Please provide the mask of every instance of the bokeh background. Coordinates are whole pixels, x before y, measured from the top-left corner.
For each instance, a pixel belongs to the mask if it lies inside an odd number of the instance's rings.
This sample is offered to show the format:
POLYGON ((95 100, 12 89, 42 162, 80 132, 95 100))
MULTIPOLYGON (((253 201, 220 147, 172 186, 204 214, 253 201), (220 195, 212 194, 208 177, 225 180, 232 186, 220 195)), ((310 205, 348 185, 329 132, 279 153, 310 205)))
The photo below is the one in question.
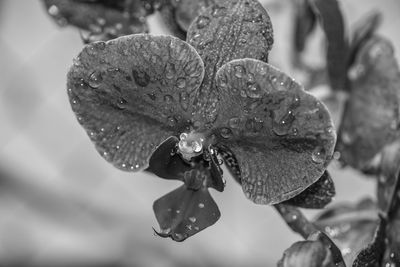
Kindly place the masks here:
MULTIPOLYGON (((72 62, 83 46, 78 31, 73 27, 60 28, 53 22, 39 0, 0 0, 0 266, 160 266, 275 266, 285 248, 301 238, 290 231, 272 207, 256 205, 246 199, 239 186, 228 176, 226 190, 222 193, 212 192, 222 214, 221 219, 213 226, 181 243, 153 236, 152 227, 158 228, 152 209, 153 201, 177 187, 179 182, 163 180, 145 173, 125 173, 114 168, 100 157, 72 113, 66 93, 66 74, 72 62)), ((363 15, 373 10, 381 10, 384 15, 384 21, 378 32, 392 40, 398 55, 400 50, 398 27, 400 23, 400 2, 396 0, 341 0, 347 22, 350 26, 363 15)), ((264 4, 270 12, 276 37, 275 46, 271 54, 271 62, 290 73, 290 45, 293 11, 288 0, 263 0, 264 4)), ((374 195, 374 183, 349 169, 340 170, 334 162, 330 168, 336 184, 337 194, 335 202, 346 201, 356 201, 362 197, 374 195)), ((149 17, 152 33, 167 33, 157 14, 149 17)), ((316 211, 306 211, 310 218, 315 215, 316 211)))

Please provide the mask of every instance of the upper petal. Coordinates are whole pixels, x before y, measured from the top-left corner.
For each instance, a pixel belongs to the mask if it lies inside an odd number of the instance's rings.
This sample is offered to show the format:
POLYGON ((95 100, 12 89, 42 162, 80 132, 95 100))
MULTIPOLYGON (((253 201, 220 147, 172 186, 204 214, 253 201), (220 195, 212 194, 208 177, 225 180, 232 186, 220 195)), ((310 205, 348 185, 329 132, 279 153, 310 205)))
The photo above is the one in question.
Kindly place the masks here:
POLYGON ((208 8, 198 16, 189 28, 187 36, 187 41, 196 48, 203 60, 205 65, 205 77, 201 87, 196 96, 196 111, 195 118, 202 123, 211 123, 215 121, 217 115, 216 111, 216 107, 221 100, 217 92, 214 79, 217 71, 221 66, 231 60, 248 57, 267 61, 269 52, 272 47, 273 42, 271 21, 267 13, 258 1, 252 0, 221 0, 208 8))
POLYGON ((242 187, 247 196, 256 203, 269 204, 279 203, 295 196, 304 190, 320 178, 332 156, 336 138, 335 133, 330 115, 325 106, 318 100, 304 91, 302 87, 286 75, 268 64, 254 59, 243 59, 229 62, 218 71, 216 78, 220 97, 224 100, 224 105, 220 105, 218 109, 218 118, 215 123, 216 133, 219 138, 219 142, 230 148, 235 155, 240 168, 242 187))
POLYGON ((185 42, 173 37, 139 34, 119 38, 111 41, 94 43, 85 47, 78 57, 68 73, 68 91, 72 107, 77 116, 79 121, 86 130, 99 151, 105 158, 119 168, 130 170, 137 170, 147 166, 149 157, 156 146, 170 136, 175 135, 187 126, 190 121, 191 105, 190 100, 202 81, 204 70, 202 61, 195 50, 185 42))

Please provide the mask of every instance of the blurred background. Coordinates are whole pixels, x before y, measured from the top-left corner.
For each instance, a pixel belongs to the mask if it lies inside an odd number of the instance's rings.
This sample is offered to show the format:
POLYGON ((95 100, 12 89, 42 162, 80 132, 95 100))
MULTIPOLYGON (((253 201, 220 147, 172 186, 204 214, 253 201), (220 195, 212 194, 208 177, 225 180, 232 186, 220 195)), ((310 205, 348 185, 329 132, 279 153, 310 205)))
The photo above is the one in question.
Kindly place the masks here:
MULTIPOLYGON (((0 0, 0 266, 220 266, 275 266, 285 249, 301 238, 290 231, 272 207, 256 205, 246 199, 240 187, 228 176, 226 190, 222 193, 211 191, 222 213, 221 219, 213 226, 181 243, 153 236, 152 227, 158 228, 152 209, 153 201, 177 187, 179 182, 163 180, 145 173, 127 173, 117 170, 100 157, 71 110, 66 92, 66 74, 74 58, 83 47, 78 31, 73 27, 59 28, 49 16, 40 0, 23 1, 0 0)), ((371 10, 381 10, 384 15, 384 21, 378 32, 392 40, 399 57, 400 41, 397 27, 400 23, 400 3, 396 0, 343 0, 342 4, 349 26, 371 10)), ((271 62, 290 73, 289 54, 293 11, 288 0, 263 1, 272 18, 276 39, 274 48, 271 54, 271 62)), ((336 201, 355 201, 365 196, 374 196, 374 183, 349 169, 340 170, 334 162, 330 168, 336 184, 337 195, 336 201)), ((149 17, 152 33, 167 33, 157 14, 149 17)), ((305 211, 311 219, 317 211, 305 211)))

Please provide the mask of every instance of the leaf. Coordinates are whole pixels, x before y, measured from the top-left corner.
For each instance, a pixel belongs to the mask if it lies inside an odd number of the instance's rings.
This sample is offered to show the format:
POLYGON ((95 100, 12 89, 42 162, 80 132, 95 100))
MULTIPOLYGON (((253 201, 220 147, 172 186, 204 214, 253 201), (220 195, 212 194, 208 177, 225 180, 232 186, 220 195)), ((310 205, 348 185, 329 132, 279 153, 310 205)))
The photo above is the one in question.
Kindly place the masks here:
POLYGON ((204 62, 205 66, 205 76, 201 87, 195 97, 196 112, 194 115, 195 119, 201 123, 207 125, 214 122, 217 116, 216 107, 220 101, 225 101, 218 95, 215 84, 215 74, 220 67, 231 60, 248 57, 267 61, 269 52, 272 47, 273 42, 271 21, 267 13, 258 1, 254 0, 222 0, 208 8, 199 15, 189 28, 187 36, 187 41, 198 51, 204 62))
POLYGON ((242 187, 247 197, 256 203, 263 204, 275 204, 293 198, 319 179, 324 172, 328 163, 332 157, 336 136, 330 115, 326 108, 319 100, 305 92, 302 87, 285 74, 266 63, 252 59, 243 59, 229 62, 218 71, 216 80, 220 97, 224 100, 224 105, 219 105, 217 110, 218 118, 215 124, 215 132, 220 143, 230 148, 236 158, 240 168, 242 187))
POLYGON ((331 202, 335 194, 335 189, 333 181, 329 173, 326 170, 319 180, 310 186, 305 190, 295 197, 284 202, 285 204, 292 205, 303 208, 317 209, 321 209, 331 202))
POLYGON ((157 145, 169 137, 178 134, 187 127, 191 117, 193 96, 201 83, 204 71, 201 59, 193 48, 186 43, 176 38, 167 36, 137 35, 132 35, 105 42, 99 42, 86 46, 75 61, 68 74, 68 93, 73 111, 100 153, 103 157, 120 169, 136 171, 147 167, 149 158, 157 145))
POLYGON ((137 33, 147 32, 148 28, 146 23, 142 18, 148 13, 142 5, 142 1, 136 0, 130 1, 132 12, 128 13, 131 16, 125 16, 124 11, 128 12, 123 1, 85 1, 73 0, 69 1, 61 0, 44 0, 44 3, 49 13, 56 21, 59 25, 64 26, 68 24, 71 24, 81 29, 90 31, 94 34, 103 35, 102 40, 108 40, 119 36, 137 33))
POLYGON ((360 50, 364 45, 374 34, 377 29, 380 25, 382 20, 382 16, 380 12, 374 11, 363 18, 359 21, 358 21, 353 30, 353 34, 350 46, 349 56, 349 60, 348 65, 351 66, 353 65, 360 50))
POLYGON ((344 20, 337 0, 311 0, 309 1, 321 23, 323 29, 327 40, 327 67, 329 80, 332 88, 336 90, 341 90, 345 89, 347 76, 348 50, 348 42, 345 35, 344 20))
POLYGON ((377 228, 372 242, 365 248, 359 252, 352 266, 355 267, 377 267, 381 266, 381 263, 385 248, 385 242, 387 221, 384 218, 380 217, 379 224, 377 228))
POLYGON ((175 241, 183 241, 187 238, 199 232, 215 223, 220 217, 220 211, 206 188, 203 188, 197 191, 188 189, 184 186, 182 186, 171 192, 154 202, 153 208, 158 222, 160 226, 161 230, 158 234, 163 237, 170 237, 175 241))
POLYGON ((398 65, 395 59, 392 44, 387 40, 380 37, 373 37, 364 45, 357 56, 355 65, 356 75, 351 82, 351 93, 344 110, 340 128, 337 149, 341 154, 340 160, 360 170, 367 168, 369 163, 377 154, 381 152, 382 148, 391 143, 399 137, 399 132, 400 74, 398 65))

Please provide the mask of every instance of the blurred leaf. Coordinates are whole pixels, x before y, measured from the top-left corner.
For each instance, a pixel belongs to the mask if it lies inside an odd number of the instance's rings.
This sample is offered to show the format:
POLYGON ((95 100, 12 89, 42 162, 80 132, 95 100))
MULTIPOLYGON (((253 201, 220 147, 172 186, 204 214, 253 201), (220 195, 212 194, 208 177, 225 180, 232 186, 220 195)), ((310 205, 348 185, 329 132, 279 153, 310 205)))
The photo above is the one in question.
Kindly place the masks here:
POLYGON ((300 53, 304 50, 307 39, 316 26, 317 18, 315 13, 313 9, 310 5, 308 0, 295 0, 295 6, 294 13, 295 11, 294 28, 294 45, 296 53, 300 53))
POLYGON ((383 38, 374 36, 359 51, 353 71, 350 96, 347 102, 343 113, 341 126, 339 131, 337 149, 341 154, 341 161, 358 169, 365 169, 377 154, 381 152, 382 148, 391 143, 399 137, 400 106, 400 72, 395 58, 392 44, 387 40, 383 38))
POLYGON ((286 201, 283 203, 303 208, 318 209, 324 208, 328 204, 331 202, 335 194, 335 189, 333 181, 329 173, 325 171, 321 178, 314 183, 301 193, 293 198, 286 201))
POLYGON ((380 12, 374 11, 363 18, 359 21, 358 21, 353 30, 352 38, 350 46, 348 66, 352 66, 353 65, 360 50, 365 44, 374 34, 380 25, 382 20, 382 16, 380 12))
POLYGON ((386 228, 387 224, 386 219, 380 216, 380 220, 374 236, 373 240, 367 247, 360 251, 353 263, 352 267, 377 267, 381 266, 381 263, 385 247, 386 228))
POLYGON ((373 236, 378 224, 378 210, 375 204, 371 201, 363 201, 355 205, 345 204, 333 206, 320 214, 315 222, 315 224, 331 238, 340 249, 347 264, 347 265, 351 265, 354 260, 362 249, 373 240, 373 236))
POLYGON ((348 42, 345 31, 343 15, 337 0, 309 0, 309 2, 322 25, 327 41, 327 63, 328 75, 331 86, 334 90, 344 90, 347 78, 348 47, 348 42))

